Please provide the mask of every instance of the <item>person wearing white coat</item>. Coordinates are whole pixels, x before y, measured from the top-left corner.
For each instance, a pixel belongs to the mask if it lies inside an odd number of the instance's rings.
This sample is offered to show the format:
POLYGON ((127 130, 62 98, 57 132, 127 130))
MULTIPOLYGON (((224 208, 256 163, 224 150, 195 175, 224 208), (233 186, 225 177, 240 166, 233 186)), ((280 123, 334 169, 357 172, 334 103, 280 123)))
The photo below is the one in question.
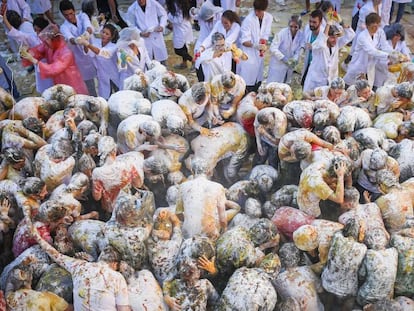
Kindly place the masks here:
POLYGON ((187 62, 193 63, 193 58, 188 52, 187 45, 193 42, 193 34, 189 11, 190 5, 188 0, 168 0, 166 1, 168 13, 168 18, 169 22, 173 25, 173 44, 174 50, 177 55, 181 56, 182 60, 181 64, 177 64, 173 67, 176 69, 183 69, 187 68, 187 62))
POLYGON ((270 57, 267 82, 273 82, 290 83, 293 71, 293 67, 298 60, 300 49, 303 44, 304 36, 303 32, 300 30, 302 23, 298 15, 292 15, 288 23, 288 27, 282 29, 274 38, 270 47, 271 59, 270 57))
POLYGON ((390 12, 390 22, 392 19, 393 15, 396 4, 398 3, 398 9, 396 18, 395 23, 399 23, 401 20, 404 13, 405 8, 405 4, 408 3, 413 2, 410 0, 393 0, 390 12))
POLYGON ((391 48, 386 40, 385 34, 383 30, 380 26, 381 18, 377 13, 372 13, 367 16, 366 21, 367 29, 361 32, 354 44, 355 48, 351 62, 349 64, 347 72, 343 79, 347 85, 353 85, 359 77, 366 75, 371 88, 373 86, 375 78, 375 66, 378 61, 386 61, 391 50, 391 48))
POLYGON ((117 29, 111 24, 105 24, 101 32, 101 40, 97 40, 92 44, 86 40, 85 45, 88 51, 87 51, 92 58, 97 71, 98 85, 98 96, 108 99, 113 91, 117 91, 120 89, 119 78, 119 73, 117 65, 117 45, 112 42, 117 35, 117 29))
POLYGON ((129 21, 133 26, 137 27, 140 32, 140 35, 143 39, 150 58, 150 59, 154 59, 164 64, 168 58, 168 54, 163 35, 163 31, 167 24, 167 11, 155 0, 137 0, 129 7, 127 12, 129 21))
MULTIPOLYGON (((30 48, 41 44, 41 40, 39 38, 37 34, 34 30, 34 25, 27 21, 23 21, 16 11, 10 10, 5 13, 3 18, 3 22, 6 27, 8 31, 8 37, 12 39, 20 45, 26 47, 30 48)), ((42 79, 38 70, 38 66, 34 66, 35 70, 36 90, 38 93, 42 93, 46 89, 53 86, 53 81, 49 78, 42 79)), ((48 25, 48 21, 42 18, 36 18, 34 22, 41 24, 40 30, 44 29, 48 25), (39 22, 39 19, 43 19, 44 20, 39 22)))
POLYGON ((339 50, 352 40, 355 35, 355 33, 349 25, 344 25, 343 29, 344 33, 343 35, 337 26, 328 24, 325 26, 325 31, 319 35, 317 39, 312 43, 313 59, 309 67, 307 75, 304 84, 303 91, 308 92, 320 86, 329 85, 331 81, 339 76, 338 64, 339 60, 339 50))
POLYGON ((63 35, 68 43, 68 46, 74 55, 75 61, 78 68, 87 87, 89 95, 96 96, 96 91, 94 78, 96 77, 96 70, 94 65, 90 56, 84 53, 84 47, 76 42, 80 37, 84 37, 88 39, 93 30, 93 27, 87 14, 83 13, 75 14, 75 9, 73 3, 67 0, 62 0, 59 5, 60 12, 61 12, 65 19, 64 23, 60 26, 60 31, 63 35))
POLYGON ((244 19, 241 26, 240 37, 241 49, 248 57, 248 59, 239 63, 237 67, 237 73, 246 81, 246 92, 257 91, 263 79, 264 63, 264 59, 263 55, 267 48, 266 44, 270 36, 273 17, 270 13, 266 12, 268 5, 268 0, 255 0, 253 3, 253 9, 244 19))

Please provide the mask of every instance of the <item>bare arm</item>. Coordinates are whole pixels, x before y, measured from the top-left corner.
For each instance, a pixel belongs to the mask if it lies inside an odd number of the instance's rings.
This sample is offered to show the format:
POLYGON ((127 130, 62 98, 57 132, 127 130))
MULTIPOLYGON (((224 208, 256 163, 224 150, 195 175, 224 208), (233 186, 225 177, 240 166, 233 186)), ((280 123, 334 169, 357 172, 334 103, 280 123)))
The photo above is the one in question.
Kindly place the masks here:
POLYGON ((344 200, 344 176, 346 165, 344 162, 340 162, 334 169, 337 175, 337 184, 335 193, 334 193, 327 198, 332 201, 337 203, 342 204, 344 200))

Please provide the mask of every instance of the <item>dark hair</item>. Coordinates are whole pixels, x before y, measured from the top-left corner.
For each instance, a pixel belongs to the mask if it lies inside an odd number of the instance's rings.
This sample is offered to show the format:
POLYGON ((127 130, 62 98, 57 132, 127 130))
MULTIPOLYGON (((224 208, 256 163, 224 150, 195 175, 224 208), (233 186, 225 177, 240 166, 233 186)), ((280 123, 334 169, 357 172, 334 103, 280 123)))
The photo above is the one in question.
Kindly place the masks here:
POLYGON ((117 29, 114 25, 110 23, 106 23, 103 27, 103 29, 108 29, 111 33, 112 34, 111 41, 112 43, 116 43, 117 42, 119 38, 119 34, 117 29))
POLYGON ((20 184, 22 191, 25 195, 39 195, 43 189, 45 185, 44 181, 37 177, 26 177, 28 178, 22 180, 20 184))
POLYGON ((88 15, 89 19, 93 16, 96 10, 95 3, 95 1, 91 0, 84 0, 82 3, 81 7, 82 11, 88 15))
POLYGON ((235 23, 241 24, 240 18, 238 14, 235 12, 231 10, 227 10, 222 13, 222 19, 223 17, 227 19, 232 23, 237 22, 235 23))
POLYGON ((40 17, 36 17, 33 21, 33 26, 37 26, 38 27, 42 30, 46 28, 49 24, 49 22, 46 18, 39 16, 40 17))
POLYGON ((17 29, 21 26, 22 22, 22 19, 20 15, 16 11, 12 10, 8 10, 6 13, 7 20, 8 20, 11 25, 12 26, 16 29, 17 29))
POLYGON ((289 20, 288 23, 288 27, 290 23, 293 22, 297 23, 298 27, 299 25, 299 30, 302 26, 302 20, 300 16, 298 15, 292 15, 289 20))
POLYGON ((334 8, 333 4, 329 1, 322 1, 322 3, 320 5, 319 9, 323 12, 325 13, 326 12, 331 8, 334 9, 334 8))
POLYGON ((183 15, 184 19, 190 19, 190 15, 189 12, 191 7, 190 2, 189 0, 168 0, 166 1, 167 11, 170 13, 174 16, 177 15, 177 9, 181 10, 183 15))
POLYGON ((377 23, 379 24, 381 21, 381 16, 374 12, 367 15, 365 20, 365 24, 368 26, 372 24, 377 23))
POLYGON ((395 24, 385 26, 384 29, 384 30, 386 34, 386 38, 387 40, 391 40, 395 35, 400 35, 401 39, 399 40, 404 41, 405 39, 405 30, 402 24, 398 23, 393 23, 395 24))
POLYGON ((59 4, 59 8, 60 12, 62 12, 68 10, 75 10, 74 6, 72 2, 68 0, 62 0, 59 4))
POLYGON ((216 32, 212 34, 211 39, 212 42, 210 43, 214 44, 216 41, 220 40, 225 39, 224 35, 223 34, 219 32, 216 32))
POLYGON ((310 13, 310 17, 315 18, 319 18, 319 19, 321 22, 323 18, 323 14, 321 10, 317 9, 318 10, 315 10, 310 13))
POLYGON ((28 117, 22 121, 22 125, 27 129, 31 131, 40 136, 41 136, 43 132, 44 122, 41 120, 37 118, 33 117, 28 117))
POLYGON ((254 0, 253 5, 254 10, 258 10, 265 11, 268 7, 268 0, 254 0))
POLYGON ((8 147, 3 150, 4 157, 7 161, 7 162, 11 164, 15 164, 23 162, 25 159, 24 152, 23 154, 23 149, 20 149, 12 147, 8 147))

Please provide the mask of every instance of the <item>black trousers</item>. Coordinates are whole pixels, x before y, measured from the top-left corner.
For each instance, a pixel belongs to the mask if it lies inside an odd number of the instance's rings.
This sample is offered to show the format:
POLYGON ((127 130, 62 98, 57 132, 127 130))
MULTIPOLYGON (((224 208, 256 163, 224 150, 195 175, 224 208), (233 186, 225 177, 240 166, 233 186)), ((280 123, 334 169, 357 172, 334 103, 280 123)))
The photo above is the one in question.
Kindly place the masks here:
POLYGON ((174 50, 176 54, 182 57, 183 61, 190 61, 190 63, 193 59, 193 58, 188 52, 187 46, 184 43, 184 46, 182 48, 178 49, 174 48, 174 50))

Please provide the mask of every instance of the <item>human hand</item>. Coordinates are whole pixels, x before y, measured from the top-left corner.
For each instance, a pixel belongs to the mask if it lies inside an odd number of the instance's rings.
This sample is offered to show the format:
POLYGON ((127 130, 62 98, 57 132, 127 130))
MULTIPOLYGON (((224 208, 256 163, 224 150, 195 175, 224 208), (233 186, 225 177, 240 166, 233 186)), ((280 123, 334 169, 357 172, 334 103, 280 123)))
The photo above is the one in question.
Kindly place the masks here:
POLYGON ((82 37, 79 37, 75 39, 76 44, 79 45, 85 46, 85 47, 89 45, 90 44, 88 40, 82 37))
POLYGON ((205 136, 209 136, 210 134, 210 130, 206 128, 202 127, 201 127, 199 131, 201 135, 205 136))
POLYGON ((365 203, 370 203, 371 201, 371 196, 370 191, 369 193, 366 189, 363 193, 363 195, 365 203))
POLYGON ((341 161, 334 164, 334 171, 338 177, 343 177, 345 173, 346 169, 346 163, 343 161, 341 161))
POLYGON ((164 28, 162 26, 158 26, 156 27, 155 27, 154 31, 157 32, 163 32, 164 28))
POLYGON ((148 38, 150 36, 150 32, 141 32, 140 35, 141 37, 148 38))
POLYGON ((117 24, 119 22, 119 18, 114 14, 112 14, 111 18, 114 23, 117 24))
POLYGON ((173 311, 180 311, 182 308, 179 300, 170 296, 166 295, 165 297, 164 295, 164 299, 166 303, 170 308, 173 311))
POLYGON ((26 48, 22 48, 20 51, 20 57, 25 59, 29 61, 34 64, 37 64, 38 61, 32 56, 34 55, 31 55, 27 48, 26 46, 26 48))
POLYGON ((308 42, 308 43, 305 44, 305 49, 310 50, 312 50, 312 44, 308 42))
POLYGON ((204 270, 210 273, 211 274, 216 274, 217 272, 217 270, 215 266, 215 257, 211 257, 213 258, 210 260, 204 255, 203 255, 199 257, 197 261, 197 265, 199 268, 204 270))

